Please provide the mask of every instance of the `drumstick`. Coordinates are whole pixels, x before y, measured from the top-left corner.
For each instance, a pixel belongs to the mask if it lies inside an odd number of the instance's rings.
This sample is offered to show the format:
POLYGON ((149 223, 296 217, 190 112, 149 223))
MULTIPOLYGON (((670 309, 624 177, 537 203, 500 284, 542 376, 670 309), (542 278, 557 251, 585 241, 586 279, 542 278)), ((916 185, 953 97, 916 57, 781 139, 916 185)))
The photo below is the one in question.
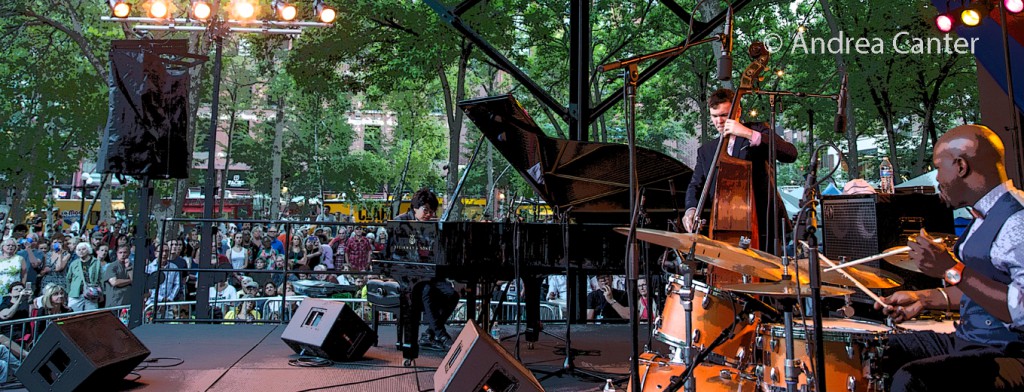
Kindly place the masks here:
MULTIPOLYGON (((884 307, 888 307, 890 306, 883 301, 873 292, 853 277, 843 269, 838 269, 838 271, 851 281, 863 292, 875 301, 884 307)), ((835 263, 823 255, 819 254, 818 258, 833 267, 836 267, 835 263)), ((800 241, 801 245, 809 250, 809 246, 804 241, 800 241)), ((810 264, 808 267, 811 268, 810 264)))
POLYGON ((869 262, 909 252, 910 248, 907 246, 900 246, 888 252, 855 260, 824 269, 823 272, 828 272, 869 262))
MULTIPOLYGON (((872 261, 909 252, 910 250, 910 246, 902 246, 891 249, 891 251, 880 254, 859 259, 824 269, 823 272, 828 272, 839 269, 866 263, 872 261)), ((933 240, 934 243, 939 244, 945 242, 940 238, 933 240)))

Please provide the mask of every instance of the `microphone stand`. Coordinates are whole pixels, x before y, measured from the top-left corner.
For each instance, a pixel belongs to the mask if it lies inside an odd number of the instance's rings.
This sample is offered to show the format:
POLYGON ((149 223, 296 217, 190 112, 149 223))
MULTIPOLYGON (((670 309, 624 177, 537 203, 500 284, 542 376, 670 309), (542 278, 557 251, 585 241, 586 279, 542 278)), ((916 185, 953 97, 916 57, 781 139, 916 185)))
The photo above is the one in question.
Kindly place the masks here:
POLYGON ((648 54, 633 57, 599 66, 597 70, 603 72, 623 68, 624 83, 623 88, 628 148, 629 152, 629 187, 630 221, 627 243, 627 258, 626 262, 627 288, 630 312, 631 342, 630 380, 634 392, 639 392, 642 388, 639 377, 639 366, 638 337, 639 331, 637 291, 639 272, 639 249, 637 245, 636 230, 640 207, 639 203, 640 195, 636 156, 635 103, 636 91, 639 81, 638 65, 641 61, 677 56, 693 46, 709 42, 723 41, 727 39, 724 34, 713 37, 648 54))

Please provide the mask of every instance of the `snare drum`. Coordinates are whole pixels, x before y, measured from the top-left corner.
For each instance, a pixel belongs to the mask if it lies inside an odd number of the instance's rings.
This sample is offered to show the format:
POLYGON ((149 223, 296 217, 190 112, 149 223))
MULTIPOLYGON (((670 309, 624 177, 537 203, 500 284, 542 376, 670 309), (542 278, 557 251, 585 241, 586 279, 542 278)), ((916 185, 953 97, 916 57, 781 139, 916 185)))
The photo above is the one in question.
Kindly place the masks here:
POLYGON ((911 320, 898 324, 897 327, 905 330, 914 331, 932 331, 938 333, 954 333, 956 329, 953 319, 947 320, 911 320))
MULTIPOLYGON (((694 372, 695 390, 702 392, 752 392, 756 390, 756 382, 746 379, 737 373, 735 369, 719 365, 699 365, 694 372)), ((672 376, 681 376, 685 370, 685 365, 673 363, 652 353, 645 353, 640 356, 639 378, 642 386, 641 391, 663 391, 670 385, 672 376)), ((632 383, 626 390, 632 391, 632 383)))
MULTIPOLYGON (((733 322, 736 312, 742 312, 745 305, 742 301, 735 301, 726 293, 700 282, 693 281, 692 311, 693 345, 698 348, 709 345, 733 322)), ((669 278, 667 298, 654 334, 656 338, 675 347, 684 347, 686 334, 685 313, 680 294, 684 284, 682 276, 674 275, 669 278)), ((736 336, 715 349, 714 352, 730 360, 736 358, 741 350, 749 346, 756 331, 755 326, 757 317, 742 317, 736 328, 736 336)))
MULTIPOLYGON (((870 390, 876 385, 867 376, 868 357, 878 354, 872 351, 879 347, 885 333, 890 332, 890 328, 882 324, 846 319, 823 319, 822 327, 825 356, 826 390, 830 392, 862 392, 870 390)), ((759 348, 763 354, 758 370, 765 391, 784 390, 786 386, 785 373, 786 346, 784 324, 764 324, 759 327, 755 347, 759 348)), ((798 389, 807 387, 805 374, 814 370, 809 359, 814 354, 807 343, 808 335, 801 324, 795 322, 793 331, 795 351, 793 357, 797 362, 798 378, 798 389)), ((813 328, 809 323, 808 328, 813 328)))

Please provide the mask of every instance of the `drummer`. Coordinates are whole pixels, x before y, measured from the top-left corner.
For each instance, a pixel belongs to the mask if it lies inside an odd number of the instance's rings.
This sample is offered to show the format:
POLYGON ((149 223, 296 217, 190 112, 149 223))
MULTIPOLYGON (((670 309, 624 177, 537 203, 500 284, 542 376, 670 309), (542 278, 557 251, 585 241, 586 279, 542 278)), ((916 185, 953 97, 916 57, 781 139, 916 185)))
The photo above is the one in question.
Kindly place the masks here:
POLYGON ((923 229, 917 239, 909 241, 910 257, 929 276, 946 279, 948 288, 913 291, 900 291, 882 300, 889 305, 882 311, 898 323, 914 317, 925 309, 947 309, 953 306, 960 306, 961 322, 953 334, 922 332, 892 335, 879 370, 893 374, 891 391, 980 390, 990 391, 1024 390, 1024 248, 1024 192, 1014 187, 1005 172, 1003 144, 994 132, 981 125, 963 125, 948 131, 937 141, 933 158, 942 199, 953 208, 970 206, 975 219, 953 249, 933 242, 923 229))

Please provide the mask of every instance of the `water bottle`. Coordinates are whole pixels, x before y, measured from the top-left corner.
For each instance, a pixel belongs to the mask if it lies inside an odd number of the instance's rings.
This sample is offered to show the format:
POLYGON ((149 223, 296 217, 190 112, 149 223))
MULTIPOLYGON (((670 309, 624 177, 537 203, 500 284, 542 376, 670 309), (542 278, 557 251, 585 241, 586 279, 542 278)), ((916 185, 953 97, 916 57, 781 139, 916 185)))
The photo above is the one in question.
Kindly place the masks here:
POLYGON ((880 184, 879 193, 888 194, 894 193, 893 168, 891 163, 887 157, 884 157, 879 166, 880 184))
POLYGON ((616 390, 613 384, 612 379, 606 379, 606 383, 603 389, 604 392, 615 392, 616 390))
POLYGON ((490 331, 490 336, 496 340, 500 340, 500 330, 497 322, 493 322, 490 331))

